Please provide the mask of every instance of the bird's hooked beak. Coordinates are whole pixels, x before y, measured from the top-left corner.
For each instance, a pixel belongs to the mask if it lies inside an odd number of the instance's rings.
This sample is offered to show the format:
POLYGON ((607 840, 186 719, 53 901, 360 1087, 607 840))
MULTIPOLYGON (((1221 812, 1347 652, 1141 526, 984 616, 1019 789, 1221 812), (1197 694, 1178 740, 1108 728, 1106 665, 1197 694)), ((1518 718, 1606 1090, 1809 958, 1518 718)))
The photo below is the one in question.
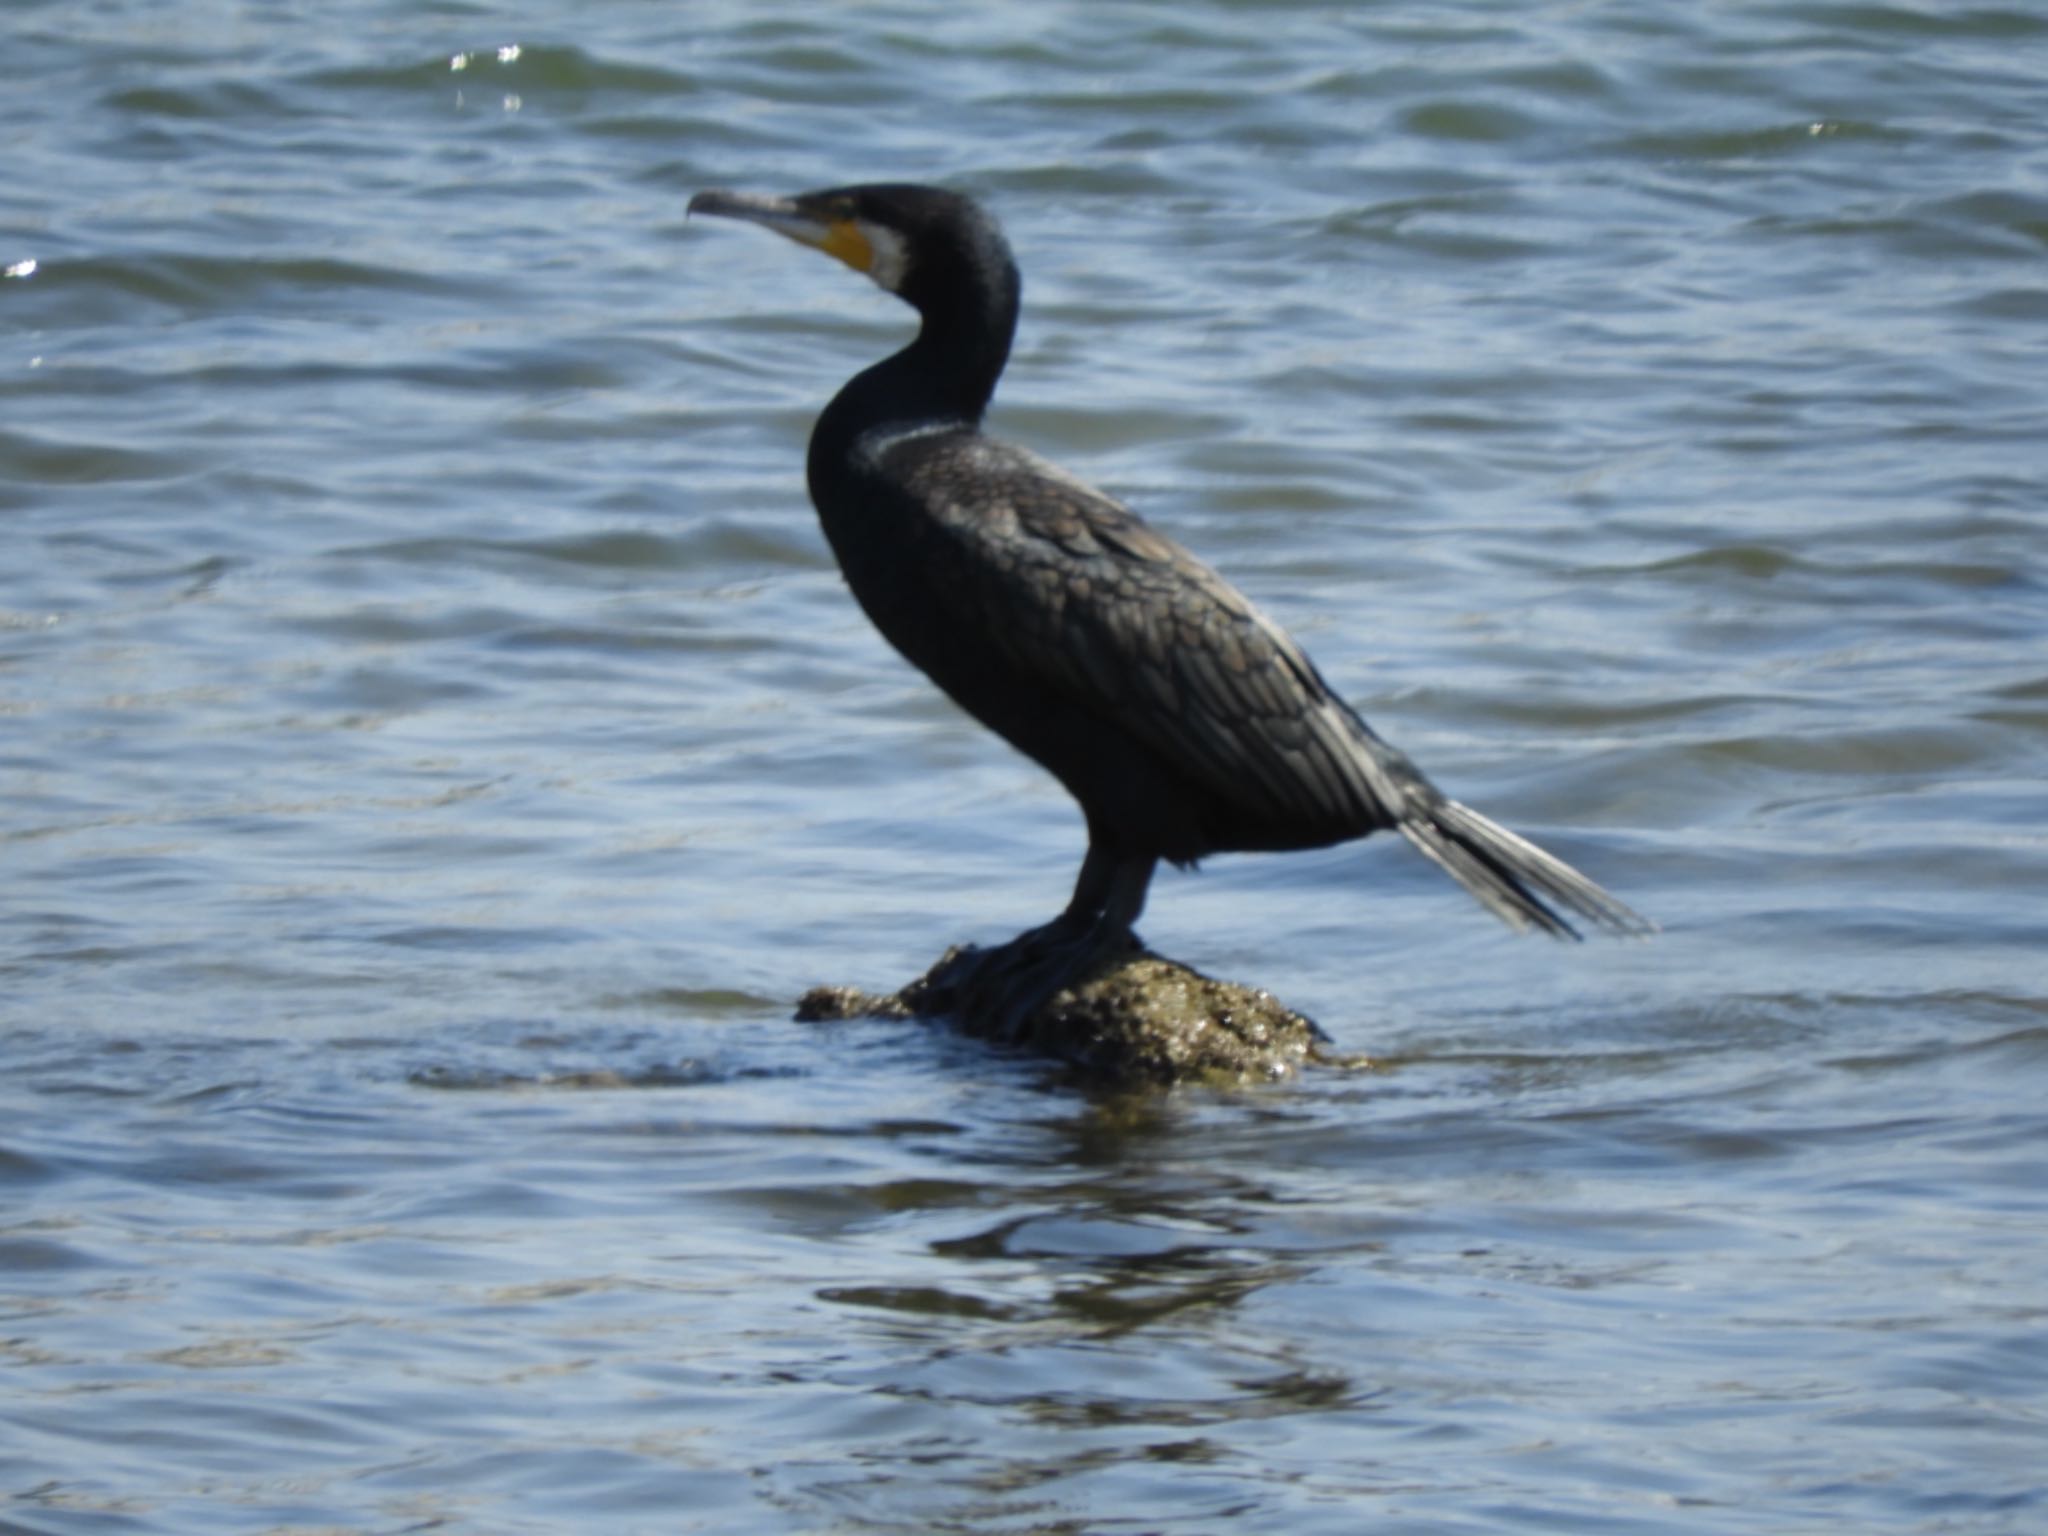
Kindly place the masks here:
POLYGON ((784 198, 722 190, 705 190, 692 196, 686 213, 737 219, 758 224, 803 245, 835 257, 854 270, 873 277, 877 276, 875 243, 859 221, 847 214, 836 214, 808 204, 805 198, 784 198))

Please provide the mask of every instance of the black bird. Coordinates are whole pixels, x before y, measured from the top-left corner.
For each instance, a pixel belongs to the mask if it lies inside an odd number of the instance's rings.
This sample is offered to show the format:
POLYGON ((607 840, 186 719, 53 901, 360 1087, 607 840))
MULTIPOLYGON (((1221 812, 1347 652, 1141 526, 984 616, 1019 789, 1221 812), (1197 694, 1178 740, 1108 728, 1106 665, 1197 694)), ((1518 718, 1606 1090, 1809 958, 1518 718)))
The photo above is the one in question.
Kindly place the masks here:
POLYGON ((1335 694, 1295 642, 1217 573, 1116 501, 1028 451, 983 434, 980 423, 1008 356, 1019 312, 1020 277, 998 224, 968 196, 919 184, 875 184, 814 191, 787 199, 711 190, 693 196, 688 212, 747 220, 835 257, 917 309, 923 324, 910 346, 852 378, 821 414, 809 443, 808 484, 825 532, 857 601, 883 635, 966 711, 1051 772, 1081 805, 1090 841, 1072 899, 1061 917, 995 952, 999 989, 1012 1025, 1099 958, 1129 943, 1158 860, 1185 866, 1217 852, 1310 849, 1395 829, 1512 927, 1577 938, 1565 912, 1622 935, 1655 928, 1565 863, 1443 794, 1335 694))

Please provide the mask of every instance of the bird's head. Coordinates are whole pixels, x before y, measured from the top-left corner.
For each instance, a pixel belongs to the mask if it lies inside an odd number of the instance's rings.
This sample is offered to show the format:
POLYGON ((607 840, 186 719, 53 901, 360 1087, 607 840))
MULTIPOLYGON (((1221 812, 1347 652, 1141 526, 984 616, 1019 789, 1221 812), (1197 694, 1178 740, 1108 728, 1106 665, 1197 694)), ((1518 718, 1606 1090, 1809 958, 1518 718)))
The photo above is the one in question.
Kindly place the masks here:
POLYGON ((812 191, 787 198, 718 190, 700 192, 689 201, 688 213, 750 221, 837 258, 928 315, 949 301, 969 295, 1005 297, 1014 309, 1018 276, 1006 242, 994 220, 966 195, 920 184, 868 184, 812 191))

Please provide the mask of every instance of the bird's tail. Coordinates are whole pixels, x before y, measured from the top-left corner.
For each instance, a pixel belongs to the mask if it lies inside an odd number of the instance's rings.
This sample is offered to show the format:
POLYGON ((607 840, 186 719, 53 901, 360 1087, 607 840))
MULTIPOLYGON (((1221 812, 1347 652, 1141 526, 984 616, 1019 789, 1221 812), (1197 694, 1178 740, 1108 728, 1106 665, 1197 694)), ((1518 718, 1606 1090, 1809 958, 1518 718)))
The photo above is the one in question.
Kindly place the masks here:
POLYGON ((1658 928, 1558 858, 1466 806, 1432 793, 1410 795, 1399 819, 1399 830, 1416 848, 1451 875, 1495 915, 1518 930, 1534 928, 1558 938, 1578 939, 1578 932, 1561 912, 1573 914, 1612 934, 1646 937, 1658 928))

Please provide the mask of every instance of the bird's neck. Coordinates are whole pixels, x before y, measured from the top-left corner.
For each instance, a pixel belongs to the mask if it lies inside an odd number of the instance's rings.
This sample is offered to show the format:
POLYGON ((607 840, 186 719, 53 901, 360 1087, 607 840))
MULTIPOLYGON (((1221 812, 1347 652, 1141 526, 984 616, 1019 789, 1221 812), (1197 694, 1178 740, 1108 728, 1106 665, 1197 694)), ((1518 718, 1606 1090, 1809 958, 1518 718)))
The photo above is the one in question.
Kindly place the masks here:
POLYGON ((972 427, 980 423, 1007 360, 1016 322, 1016 298, 1012 295, 987 295, 927 312, 918 335, 907 347, 854 377, 836 396, 817 423, 812 456, 850 453, 856 440, 880 427, 909 431, 946 422, 972 427))

